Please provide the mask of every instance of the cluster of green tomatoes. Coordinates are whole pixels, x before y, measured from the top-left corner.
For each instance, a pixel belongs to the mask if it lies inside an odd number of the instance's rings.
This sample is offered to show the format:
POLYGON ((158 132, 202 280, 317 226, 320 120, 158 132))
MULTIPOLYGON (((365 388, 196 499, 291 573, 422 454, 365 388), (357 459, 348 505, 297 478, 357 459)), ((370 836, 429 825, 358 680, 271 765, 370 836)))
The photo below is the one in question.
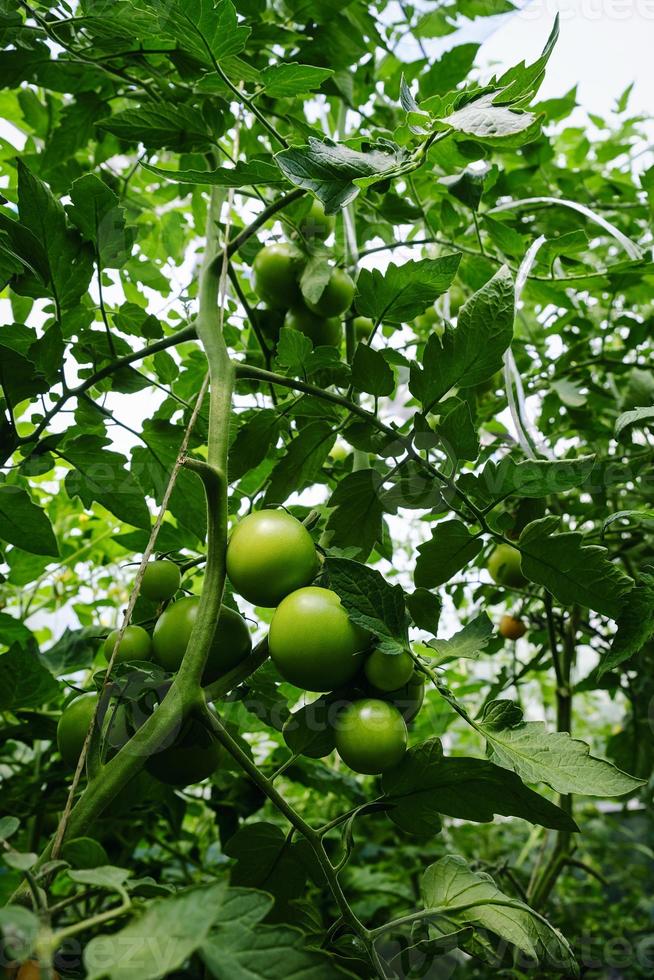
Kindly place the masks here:
MULTIPOLYGON (((256 311, 259 324, 267 339, 276 343, 282 326, 299 331, 309 338, 315 346, 340 346, 343 335, 343 315, 350 309, 355 293, 355 284, 347 272, 335 266, 319 297, 313 302, 303 298, 300 287, 300 280, 306 264, 306 255, 293 243, 282 242, 265 246, 257 253, 252 266, 252 288, 265 307, 256 311)), ((320 203, 314 199, 309 211, 299 222, 300 239, 324 241, 333 231, 335 218, 326 215, 320 203)), ((353 321, 356 338, 361 340, 371 334, 374 324, 368 317, 356 316, 353 321)))
MULTIPOLYGON (((226 571, 234 591, 255 606, 274 609, 267 642, 270 655, 282 679, 305 691, 329 696, 333 710, 328 712, 328 721, 339 757, 356 772, 377 774, 400 762, 407 746, 407 723, 417 714, 424 697, 424 684, 409 653, 387 654, 375 648, 373 636, 351 621, 336 592, 312 584, 320 570, 320 558, 307 527, 283 510, 261 510, 247 515, 235 527, 227 544, 226 571)), ((200 598, 192 595, 172 600, 182 583, 179 566, 170 560, 157 560, 148 564, 141 582, 141 595, 164 606, 150 635, 141 625, 128 625, 118 643, 119 630, 112 631, 102 645, 107 663, 156 664, 169 674, 179 670, 198 614, 200 598)), ((172 742, 146 761, 149 774, 171 785, 187 785, 204 779, 220 765, 223 749, 196 720, 189 718, 172 742)), ((210 684, 240 664, 252 651, 252 637, 245 619, 232 608, 222 605, 202 677, 203 687, 210 684)), ((88 693, 75 698, 64 710, 58 724, 58 747, 65 762, 74 769, 98 702, 98 694, 88 693)))

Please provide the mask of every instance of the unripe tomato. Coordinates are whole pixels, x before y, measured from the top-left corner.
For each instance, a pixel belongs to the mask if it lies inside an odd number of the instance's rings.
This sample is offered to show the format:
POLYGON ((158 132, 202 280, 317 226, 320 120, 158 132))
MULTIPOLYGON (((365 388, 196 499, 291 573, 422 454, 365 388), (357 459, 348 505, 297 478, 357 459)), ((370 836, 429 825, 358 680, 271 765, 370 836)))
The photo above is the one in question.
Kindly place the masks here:
POLYGON ((65 763, 72 769, 76 767, 91 721, 95 712, 98 700, 98 695, 92 692, 79 696, 69 703, 62 712, 57 727, 57 742, 60 753, 65 763))
POLYGON ((170 746, 161 750, 149 758, 146 767, 147 771, 161 782, 168 785, 181 787, 204 780, 214 772, 223 759, 223 751, 219 742, 194 718, 185 723, 178 739, 170 746))
MULTIPOLYGON (((146 630, 137 625, 128 625, 120 642, 114 663, 125 663, 135 661, 146 661, 151 659, 152 653, 152 646, 151 639, 146 630)), ((120 631, 117 629, 110 632, 103 645, 103 654, 108 664, 110 660, 120 631)))
POLYGON ((411 656, 405 651, 398 654, 391 655, 375 649, 367 658, 364 667, 364 671, 367 679, 372 686, 379 691, 387 692, 394 691, 408 683, 414 669, 414 662, 411 656))
POLYGON ((370 318, 363 316, 356 316, 353 320, 354 333, 357 340, 362 340, 366 339, 371 335, 374 328, 374 321, 370 318))
POLYGON ((318 240, 322 241, 326 240, 333 231, 335 226, 335 217, 332 215, 326 215, 322 204, 314 197, 309 212, 301 219, 298 227, 301 234, 307 241, 318 240))
MULTIPOLYGON (((152 640, 154 660, 167 671, 174 672, 179 669, 199 610, 200 598, 196 596, 180 598, 166 608, 155 624, 152 640)), ((246 622, 238 613, 222 604, 212 643, 202 677, 203 686, 210 683, 239 664, 251 652, 252 646, 251 636, 246 622)))
POLYGON ((356 772, 364 774, 377 774, 398 764, 405 754, 407 743, 407 728, 403 717, 396 707, 384 700, 370 698, 355 701, 340 712, 335 722, 335 736, 337 752, 343 761, 356 772))
POLYGON ((498 584, 511 587, 521 587, 527 582, 521 570, 520 551, 505 543, 499 543, 489 557, 487 568, 492 578, 498 584))
POLYGON ((329 457, 336 462, 343 462, 350 454, 350 450, 344 443, 337 439, 329 453, 329 457))
POLYGON ((282 677, 298 687, 315 692, 326 692, 347 684, 358 672, 362 663, 362 655, 370 640, 369 634, 350 620, 337 594, 331 590, 319 587, 306 587, 293 592, 282 601, 275 612, 269 630, 269 645, 271 657, 282 677))
POLYGON ((523 621, 511 615, 506 614, 501 617, 499 627, 499 631, 502 637, 511 640, 517 640, 526 634, 527 628, 523 621))
POLYGON ((407 683, 401 688, 385 695, 385 699, 390 701, 400 712, 407 724, 413 720, 420 710, 424 701, 425 691, 425 677, 415 669, 407 683))
POLYGON ((264 607, 274 607, 289 593, 310 583, 317 572, 318 564, 316 549, 310 534, 301 522, 283 510, 259 510, 246 516, 238 523, 232 532, 228 543, 226 557, 227 573, 235 591, 253 604, 264 607))
POLYGON ((264 247, 257 253, 252 266, 252 287, 257 296, 268 306, 274 309, 286 309, 300 298, 298 279, 302 264, 301 256, 296 249, 284 242, 264 247))
POLYGON ((414 318, 414 324, 422 331, 431 332, 435 324, 440 323, 440 317, 434 306, 432 306, 414 318))
POLYGON ((178 565, 173 562, 165 560, 158 560, 148 563, 144 572, 140 590, 142 595, 155 602, 167 601, 173 597, 180 587, 181 579, 181 573, 178 565))
POLYGON ((333 317, 344 313, 350 306, 354 297, 355 289, 355 283, 344 269, 335 268, 321 295, 316 302, 307 302, 307 306, 315 313, 324 317, 333 317))
POLYGON ((309 338, 315 347, 324 346, 340 346, 342 339, 342 323, 337 317, 328 318, 313 312, 301 302, 297 302, 287 313, 284 324, 287 328, 299 331, 309 338))

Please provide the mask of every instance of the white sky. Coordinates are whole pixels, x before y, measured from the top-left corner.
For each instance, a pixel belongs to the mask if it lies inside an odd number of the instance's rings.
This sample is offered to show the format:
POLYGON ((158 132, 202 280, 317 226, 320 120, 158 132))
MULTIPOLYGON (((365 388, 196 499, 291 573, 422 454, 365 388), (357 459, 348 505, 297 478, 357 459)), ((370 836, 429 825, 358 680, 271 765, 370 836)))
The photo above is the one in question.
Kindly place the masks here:
POLYGON ((578 83, 578 101, 587 110, 601 114, 611 109, 617 97, 630 83, 635 82, 629 109, 651 114, 654 88, 654 0, 532 0, 516 15, 488 19, 498 25, 485 42, 481 52, 484 62, 496 61, 506 65, 524 56, 529 62, 537 57, 547 37, 557 10, 560 15, 560 37, 549 62, 540 97, 547 98, 563 94, 578 83))

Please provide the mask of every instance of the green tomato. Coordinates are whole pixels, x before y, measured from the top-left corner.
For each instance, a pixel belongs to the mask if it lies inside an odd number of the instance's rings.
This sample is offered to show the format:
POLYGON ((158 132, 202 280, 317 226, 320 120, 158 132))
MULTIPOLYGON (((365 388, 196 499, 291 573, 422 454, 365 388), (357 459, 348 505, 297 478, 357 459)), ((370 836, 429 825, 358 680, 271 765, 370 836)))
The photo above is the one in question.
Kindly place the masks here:
POLYGON ((181 581, 181 573, 178 565, 173 562, 165 560, 159 560, 148 563, 142 579, 140 591, 143 596, 155 602, 162 602, 171 599, 179 589, 181 581))
POLYGON ((288 328, 299 331, 309 338, 315 347, 324 346, 330 346, 339 347, 342 340, 342 324, 340 320, 334 317, 328 318, 313 312, 300 302, 287 311, 284 325, 288 328))
POLYGON ((425 693, 425 683, 424 676, 415 669, 407 683, 397 690, 389 692, 385 696, 400 712, 407 724, 415 718, 423 704, 425 693))
POLYGON ((365 675, 370 684, 379 691, 389 692, 400 688, 409 681, 414 669, 414 662, 411 656, 406 652, 393 655, 387 654, 379 650, 374 650, 367 659, 364 666, 365 675))
POLYGON ((415 317, 414 324, 421 330, 431 332, 434 325, 440 322, 440 317, 434 306, 431 306, 421 314, 415 317))
POLYGON ((227 573, 235 591, 253 604, 264 607, 274 607, 288 594, 312 581, 318 569, 318 559, 313 539, 303 524, 291 515, 281 510, 260 510, 245 516, 232 531, 228 544, 226 557, 227 573))
POLYGON ((159 781, 168 785, 180 787, 203 781, 217 769, 224 757, 221 745, 199 722, 192 719, 185 723, 179 736, 171 745, 162 749, 147 760, 146 770, 159 781))
POLYGON ((313 692, 326 692, 346 684, 357 674, 362 663, 362 655, 370 640, 369 634, 350 620, 337 594, 331 590, 318 587, 306 587, 293 592, 282 601, 275 612, 269 630, 269 647, 271 657, 282 677, 296 686, 313 692))
POLYGON ((257 296, 268 306, 274 309, 286 309, 299 299, 300 295, 298 281, 302 266, 302 259, 296 249, 284 242, 264 247, 257 253, 252 266, 252 287, 257 296))
POLYGON ((354 701, 340 713, 335 722, 335 738, 337 751, 342 760, 356 772, 364 774, 378 774, 398 764, 404 756, 407 745, 407 729, 405 721, 398 709, 387 701, 371 698, 354 701))
POLYGON ((324 317, 333 317, 344 313, 350 306, 354 297, 355 289, 355 283, 344 269, 335 268, 320 297, 316 302, 307 302, 307 306, 315 313, 324 317))
POLYGON ((59 751, 66 765, 73 769, 77 766, 79 757, 98 702, 98 695, 94 693, 86 693, 76 698, 65 707, 59 719, 57 727, 57 742, 59 751))
POLYGON ((318 240, 325 241, 334 230, 335 226, 335 217, 332 215, 326 215, 323 206, 315 197, 308 212, 299 222, 299 230, 301 235, 308 241, 318 240))
POLYGON ((329 457, 336 462, 342 462, 350 456, 350 451, 347 445, 346 445, 341 441, 337 439, 334 445, 329 452, 329 457))
POLYGON ((353 319, 353 323, 355 338, 360 341, 368 338, 372 334, 374 327, 374 321, 370 318, 363 316, 358 316, 353 319))
POLYGON ((521 559, 519 551, 506 543, 500 543, 493 551, 488 560, 487 568, 492 578, 497 584, 517 588, 522 586, 527 582, 521 570, 521 559))
MULTIPOLYGON (((152 653, 152 641, 146 630, 137 625, 128 625, 120 642, 114 663, 125 663, 135 661, 147 661, 151 659, 152 653)), ((103 654, 108 664, 110 660, 120 631, 117 628, 108 635, 103 645, 103 654)))
MULTIPOLYGON (((178 600, 167 607, 155 624, 152 641, 154 660, 167 671, 174 672, 179 669, 199 610, 200 598, 195 595, 178 600)), ((209 684, 242 662, 252 650, 251 636, 246 622, 238 613, 222 604, 212 643, 202 677, 202 685, 209 684)))

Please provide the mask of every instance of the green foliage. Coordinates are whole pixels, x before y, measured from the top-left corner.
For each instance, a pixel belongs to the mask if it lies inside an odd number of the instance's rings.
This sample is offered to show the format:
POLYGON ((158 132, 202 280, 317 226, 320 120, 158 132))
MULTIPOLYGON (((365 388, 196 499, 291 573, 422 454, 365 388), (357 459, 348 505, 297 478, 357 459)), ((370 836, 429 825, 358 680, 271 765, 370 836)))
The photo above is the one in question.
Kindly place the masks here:
MULTIPOLYGON (((608 119, 584 115, 576 90, 539 103, 538 92, 559 33, 556 21, 538 59, 485 70, 467 29, 478 19, 514 11, 512 1, 463 0, 427 5, 341 0, 88 0, 78 3, 0 4, 0 100, 8 128, 0 148, 0 282, 4 314, 0 337, 0 773, 2 779, 0 955, 52 963, 61 977, 215 977, 227 980, 454 975, 461 978, 609 975, 611 942, 628 943, 625 979, 650 976, 641 948, 650 903, 654 697, 653 266, 650 255, 654 168, 640 170, 648 121, 630 115, 628 88, 608 119), (352 623, 367 632, 347 686, 317 695, 287 684, 267 654, 272 608, 255 611, 225 576, 226 541, 245 514, 282 507, 303 523, 310 561, 303 584, 333 589, 352 623), (125 617, 151 635, 176 587, 198 605, 194 627, 173 665, 116 662, 109 675, 102 645, 125 617), (342 710, 372 700, 405 731, 410 748, 384 775, 357 775, 334 750, 342 710), (85 692, 100 708, 77 775, 56 750, 63 707, 85 692), (346 284, 324 346, 283 323, 290 306, 318 303, 335 268, 346 284), (217 673, 205 670, 221 604, 240 612, 241 653, 217 673), (372 691, 362 664, 373 648, 414 668, 399 691, 372 691), (253 274, 273 246, 291 258, 288 281, 267 293, 253 274), (164 769, 190 729, 212 750, 208 768, 190 748, 179 780, 164 769), (141 588, 139 565, 151 556, 175 564, 169 589, 141 588), (486 564, 497 549, 519 551, 521 568, 498 585, 486 564), (504 614, 520 619, 526 635, 506 643, 496 626, 504 614), (584 936, 597 937, 598 963, 590 962, 584 936), (435 58, 433 39, 446 37, 449 50, 435 58), (310 214, 330 215, 316 234, 310 214)), ((278 552, 256 585, 277 596, 282 578, 278 552)), ((324 639, 308 628, 290 644, 298 655, 324 639)), ((245 557, 263 560, 260 540, 245 557)))

